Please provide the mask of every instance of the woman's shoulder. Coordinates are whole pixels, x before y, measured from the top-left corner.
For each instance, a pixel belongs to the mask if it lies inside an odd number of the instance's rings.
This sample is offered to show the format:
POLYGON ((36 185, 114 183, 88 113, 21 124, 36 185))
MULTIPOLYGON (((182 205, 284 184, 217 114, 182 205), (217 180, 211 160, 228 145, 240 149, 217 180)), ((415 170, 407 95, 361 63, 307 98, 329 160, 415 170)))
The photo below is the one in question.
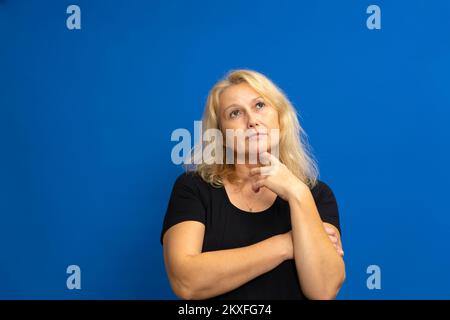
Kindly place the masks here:
POLYGON ((209 190, 211 186, 206 182, 203 179, 198 172, 194 171, 185 171, 179 175, 176 179, 174 184, 174 188, 186 187, 195 189, 199 191, 204 191, 209 190))
POLYGON ((175 181, 175 183, 186 183, 190 184, 194 183, 198 183, 200 181, 197 179, 202 179, 196 171, 185 171, 178 175, 178 176, 175 181))
POLYGON ((325 200, 334 200, 335 198, 334 193, 331 187, 325 182, 321 180, 317 179, 315 184, 311 189, 311 194, 312 192, 314 198, 316 199, 325 200))

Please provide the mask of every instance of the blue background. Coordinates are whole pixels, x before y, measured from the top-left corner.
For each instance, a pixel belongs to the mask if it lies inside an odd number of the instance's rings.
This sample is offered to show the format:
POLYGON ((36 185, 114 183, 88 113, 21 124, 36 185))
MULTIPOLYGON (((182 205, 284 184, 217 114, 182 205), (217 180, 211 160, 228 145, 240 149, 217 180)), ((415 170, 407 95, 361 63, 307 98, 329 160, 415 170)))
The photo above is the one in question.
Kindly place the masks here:
POLYGON ((165 274, 159 237, 162 221, 174 180, 183 170, 171 162, 171 132, 177 128, 186 128, 193 132, 193 120, 200 120, 208 91, 229 69, 250 68, 264 73, 282 88, 298 109, 321 170, 320 178, 333 188, 339 205, 348 278, 339 295, 339 299, 450 298, 449 215, 448 187, 450 94, 450 1, 238 1, 26 1, 0 0, 0 299, 174 299, 165 274), (66 9, 72 3, 81 7, 81 30, 67 30, 66 9), (81 290, 68 290, 66 269, 71 263, 81 267, 81 290), (381 290, 368 290, 366 269, 371 263, 381 267, 381 290), (368 30, 366 9, 372 3, 381 7, 381 30, 368 30))

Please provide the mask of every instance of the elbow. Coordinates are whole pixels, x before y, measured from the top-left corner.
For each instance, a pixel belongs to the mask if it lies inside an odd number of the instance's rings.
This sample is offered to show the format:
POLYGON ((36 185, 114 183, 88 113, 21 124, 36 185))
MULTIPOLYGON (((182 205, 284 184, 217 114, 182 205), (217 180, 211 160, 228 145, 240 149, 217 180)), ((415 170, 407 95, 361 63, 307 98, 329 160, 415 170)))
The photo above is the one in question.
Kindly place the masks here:
POLYGON ((322 286, 319 290, 312 290, 309 292, 304 292, 306 297, 311 300, 335 300, 345 280, 346 276, 345 272, 345 268, 343 268, 341 273, 335 277, 332 281, 330 281, 322 286))
POLYGON ((339 290, 333 287, 329 287, 318 290, 307 292, 309 291, 304 292, 305 295, 308 299, 313 300, 332 300, 336 299, 339 290))
POLYGON ((331 282, 332 284, 328 286, 327 287, 319 298, 322 300, 335 300, 345 280, 346 275, 345 273, 345 269, 344 267, 338 276, 337 276, 335 280, 331 282))
POLYGON ((170 261, 166 259, 165 264, 167 277, 169 281, 170 286, 173 292, 179 299, 186 300, 191 300, 195 299, 193 280, 194 280, 191 275, 192 274, 187 267, 189 264, 184 260, 170 261))
POLYGON ((335 300, 335 299, 337 295, 332 292, 328 293, 323 293, 312 295, 308 297, 311 300, 335 300))
POLYGON ((319 292, 314 293, 309 296, 309 299, 314 300, 335 300, 337 296, 340 289, 340 286, 330 286, 327 288, 325 288, 319 292))
POLYGON ((178 298, 182 299, 183 300, 195 300, 193 291, 188 288, 179 288, 175 289, 174 287, 174 292, 178 298))
POLYGON ((344 282, 346 277, 345 266, 344 262, 341 258, 339 261, 339 266, 336 273, 334 277, 332 277, 329 282, 328 280, 329 285, 326 285, 325 289, 323 290, 321 295, 319 297, 320 300, 335 300, 344 282))
POLYGON ((340 289, 340 287, 333 286, 329 286, 329 287, 319 290, 312 292, 306 292, 304 293, 307 298, 311 300, 335 300, 340 289))
POLYGON ((178 277, 171 277, 170 282, 173 291, 177 297, 183 300, 196 300, 201 299, 200 295, 198 293, 199 291, 197 290, 195 285, 191 279, 189 279, 178 277))

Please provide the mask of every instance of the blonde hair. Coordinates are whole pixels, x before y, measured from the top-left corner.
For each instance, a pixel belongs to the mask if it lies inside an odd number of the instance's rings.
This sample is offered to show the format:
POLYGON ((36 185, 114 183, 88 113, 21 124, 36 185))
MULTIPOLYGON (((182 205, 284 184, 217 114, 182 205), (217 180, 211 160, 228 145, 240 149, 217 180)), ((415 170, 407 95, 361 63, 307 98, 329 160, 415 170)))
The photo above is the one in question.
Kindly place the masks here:
MULTIPOLYGON (((281 89, 276 86, 272 81, 262 74, 252 70, 241 69, 231 71, 221 80, 216 83, 210 91, 207 100, 202 121, 202 133, 209 129, 220 129, 220 123, 219 100, 220 94, 228 87, 245 82, 258 93, 277 110, 279 117, 280 136, 279 145, 279 160, 298 178, 311 188, 316 185, 319 173, 317 165, 310 152, 310 148, 307 142, 307 135, 300 125, 297 116, 297 112, 281 89)), ((234 164, 226 164, 224 151, 223 155, 224 159, 221 163, 208 164, 204 162, 192 167, 186 166, 187 171, 194 171, 198 173, 204 181, 216 187, 223 187, 223 178, 225 177, 231 182, 240 182, 234 174, 234 164)), ((210 143, 217 143, 217 141, 204 141, 201 138, 197 146, 195 146, 190 156, 191 161, 194 156, 195 150, 204 150, 210 143)))

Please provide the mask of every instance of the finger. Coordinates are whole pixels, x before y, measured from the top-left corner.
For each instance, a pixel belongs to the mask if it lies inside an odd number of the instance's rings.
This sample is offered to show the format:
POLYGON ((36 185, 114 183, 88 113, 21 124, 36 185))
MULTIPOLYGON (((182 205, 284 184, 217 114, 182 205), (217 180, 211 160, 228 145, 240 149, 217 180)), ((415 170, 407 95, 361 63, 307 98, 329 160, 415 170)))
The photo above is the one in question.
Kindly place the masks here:
POLYGON ((273 168, 269 167, 264 167, 258 167, 250 169, 250 176, 254 176, 261 175, 261 176, 268 175, 271 169, 273 168))
POLYGON ((252 183, 252 190, 255 192, 259 192, 259 190, 265 185, 261 182, 263 181, 257 180, 252 183))
POLYGON ((336 233, 335 229, 332 228, 327 226, 323 226, 325 227, 325 232, 326 230, 327 234, 331 235, 335 235, 336 237, 336 233))
POLYGON ((279 159, 270 153, 266 151, 260 154, 260 160, 262 164, 267 165, 275 165, 280 163, 279 159))
POLYGON ((328 235, 328 238, 330 238, 331 242, 335 243, 339 243, 338 238, 334 237, 336 236, 328 235))
POLYGON ((261 188, 259 187, 254 183, 252 183, 251 187, 253 191, 253 192, 257 193, 259 192, 261 188))
POLYGON ((338 243, 337 246, 338 252, 342 253, 343 255, 344 252, 342 248, 338 243))
POLYGON ((259 191, 259 189, 265 186, 266 178, 261 178, 257 180, 252 183, 252 187, 255 192, 259 191))
POLYGON ((259 172, 261 176, 265 176, 274 175, 277 171, 277 166, 275 165, 271 165, 269 166, 265 166, 259 167, 259 172))
POLYGON ((333 229, 329 228, 328 229, 326 228, 325 230, 328 235, 337 237, 337 235, 335 231, 333 229))
POLYGON ((250 170, 250 176, 258 176, 256 175, 267 176, 273 174, 273 172, 274 168, 270 166, 264 167, 265 166, 261 167, 253 168, 250 170))
POLYGON ((261 167, 256 167, 258 168, 252 168, 250 171, 250 176, 252 176, 260 174, 261 170, 261 167))
POLYGON ((334 244, 334 246, 338 254, 342 257, 344 254, 343 250, 338 246, 334 244))
POLYGON ((279 161, 276 157, 266 152, 264 156, 260 157, 262 158, 261 163, 265 165, 261 167, 260 174, 263 175, 273 175, 277 173, 281 163, 279 161))
POLYGON ((333 236, 329 236, 330 240, 335 244, 338 244, 338 239, 337 238, 333 236))

